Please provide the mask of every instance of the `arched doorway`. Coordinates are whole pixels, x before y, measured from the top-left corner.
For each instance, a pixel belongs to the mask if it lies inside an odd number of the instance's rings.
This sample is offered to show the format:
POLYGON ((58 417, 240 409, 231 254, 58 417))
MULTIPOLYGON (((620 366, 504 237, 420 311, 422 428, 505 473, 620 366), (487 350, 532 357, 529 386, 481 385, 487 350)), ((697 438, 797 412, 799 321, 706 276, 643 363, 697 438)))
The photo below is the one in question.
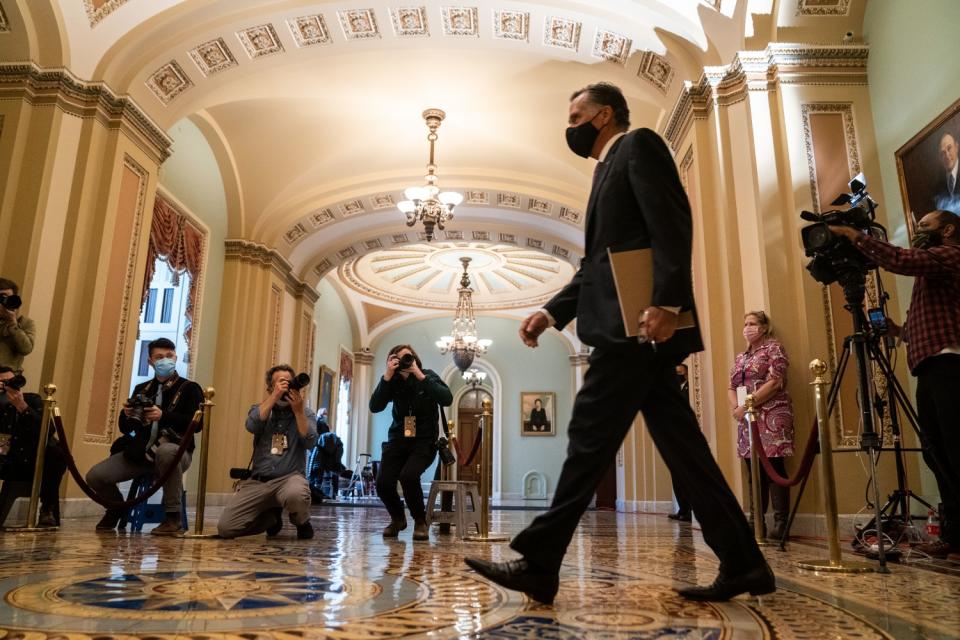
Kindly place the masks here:
MULTIPOLYGON (((478 386, 465 392, 460 398, 457 407, 457 433, 460 449, 464 456, 469 456, 475 444, 479 430, 480 417, 483 411, 482 404, 485 399, 489 399, 492 407, 493 396, 487 389, 478 386)), ((480 454, 479 450, 469 465, 465 466, 457 465, 457 480, 479 482, 480 454)))

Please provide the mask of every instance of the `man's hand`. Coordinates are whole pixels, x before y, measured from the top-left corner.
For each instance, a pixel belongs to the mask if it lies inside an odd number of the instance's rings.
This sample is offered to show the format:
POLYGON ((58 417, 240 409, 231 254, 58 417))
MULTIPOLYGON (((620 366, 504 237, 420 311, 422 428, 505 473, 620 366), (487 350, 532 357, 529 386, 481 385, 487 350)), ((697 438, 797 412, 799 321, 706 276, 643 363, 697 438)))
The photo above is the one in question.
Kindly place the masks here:
POLYGON ((287 398, 294 413, 301 414, 304 412, 305 400, 299 389, 292 389, 287 391, 287 398))
POLYGON ((386 366, 387 366, 386 371, 383 378, 388 381, 392 379, 398 368, 400 364, 400 358, 395 354, 391 354, 393 355, 388 356, 386 366))
POLYGON ((864 235, 859 231, 848 226, 828 225, 828 229, 835 235, 844 237, 853 242, 864 235))
POLYGON ((152 422, 159 421, 162 417, 162 411, 159 406, 154 405, 144 410, 144 416, 148 421, 152 422))
POLYGON ((274 403, 283 399, 284 395, 288 392, 290 380, 281 377, 275 384, 270 396, 274 403))
POLYGON ((744 417, 746 413, 746 406, 737 406, 733 411, 733 416, 736 421, 741 421, 744 417))
POLYGON ((425 375, 414 360, 410 367, 406 370, 414 376, 417 380, 421 381, 425 379, 425 375))
POLYGON ((10 310, 0 304, 0 323, 12 326, 17 323, 17 314, 16 310, 10 310))
POLYGON ((644 331, 648 341, 655 343, 664 342, 670 339, 676 331, 679 319, 679 315, 663 309, 659 307, 648 307, 644 312, 640 323, 644 331))
POLYGON ((126 417, 131 417, 133 413, 133 410, 129 403, 130 402, 125 402, 123 406, 123 412, 126 417))
POLYGON ((538 346, 538 338, 550 325, 549 319, 541 312, 537 311, 529 316, 523 321, 519 330, 519 335, 524 344, 529 347, 534 348, 538 346))
POLYGON ((5 389, 9 402, 14 406, 18 413, 24 413, 28 408, 28 406, 24 399, 22 391, 18 389, 14 389, 6 385, 5 389))

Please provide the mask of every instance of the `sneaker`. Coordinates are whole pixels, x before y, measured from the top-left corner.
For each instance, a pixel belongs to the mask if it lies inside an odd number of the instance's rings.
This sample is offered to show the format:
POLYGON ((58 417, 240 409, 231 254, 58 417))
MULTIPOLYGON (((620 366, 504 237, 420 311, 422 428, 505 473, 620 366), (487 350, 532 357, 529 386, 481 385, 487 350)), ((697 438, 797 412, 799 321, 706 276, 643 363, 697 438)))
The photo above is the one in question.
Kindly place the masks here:
POLYGON ((935 558, 943 559, 947 559, 950 554, 960 553, 960 547, 953 545, 941 540, 930 541, 932 542, 921 543, 916 545, 912 548, 935 558))
POLYGON ((121 512, 117 510, 108 509, 95 527, 96 531, 110 531, 116 529, 122 516, 121 512))
POLYGON ((279 534, 283 527, 282 516, 282 507, 279 507, 271 509, 274 518, 274 522, 265 530, 267 537, 273 537, 279 534))
POLYGON ((309 517, 304 523, 296 525, 297 534, 297 538, 303 540, 308 539, 312 539, 314 536, 314 530, 311 523, 309 517))
POLYGON ((429 528, 425 520, 426 519, 416 519, 413 534, 413 541, 429 541, 429 528))
POLYGON ((407 521, 404 519, 400 520, 392 520, 390 524, 385 527, 383 531, 383 537, 388 538, 394 538, 398 536, 399 532, 407 528, 407 521))
POLYGON ((183 531, 181 525, 181 516, 179 512, 167 513, 165 520, 151 531, 151 535, 166 536, 177 536, 182 535, 183 531))

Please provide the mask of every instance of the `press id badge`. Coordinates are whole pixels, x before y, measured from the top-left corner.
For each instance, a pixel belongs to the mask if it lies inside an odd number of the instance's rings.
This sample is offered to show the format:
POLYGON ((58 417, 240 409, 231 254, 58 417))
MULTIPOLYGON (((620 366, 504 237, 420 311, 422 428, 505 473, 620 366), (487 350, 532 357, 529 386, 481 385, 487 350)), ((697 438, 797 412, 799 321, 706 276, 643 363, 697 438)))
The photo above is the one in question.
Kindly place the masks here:
POLYGON ((277 433, 273 433, 271 441, 271 454, 276 455, 280 455, 288 448, 287 437, 285 434, 277 433))
POLYGON ((736 388, 736 392, 737 406, 745 406, 746 398, 748 394, 747 387, 741 385, 736 388))
POLYGON ((404 416, 404 437, 416 437, 416 417, 411 415, 412 416, 404 416))

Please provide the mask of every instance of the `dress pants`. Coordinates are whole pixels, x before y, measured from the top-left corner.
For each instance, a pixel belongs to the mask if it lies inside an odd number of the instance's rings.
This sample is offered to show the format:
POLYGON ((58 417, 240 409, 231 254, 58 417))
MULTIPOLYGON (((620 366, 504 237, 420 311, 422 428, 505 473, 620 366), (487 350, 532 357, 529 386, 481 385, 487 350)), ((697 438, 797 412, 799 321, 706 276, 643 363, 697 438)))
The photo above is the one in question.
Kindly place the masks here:
POLYGON ((691 513, 691 506, 682 489, 676 479, 672 479, 673 491, 678 506, 677 513, 683 515, 689 516, 691 513))
POLYGON ((688 498, 702 528, 704 539, 721 561, 720 573, 737 574, 760 566, 764 561, 739 504, 731 491, 714 459, 687 399, 676 383, 674 359, 659 355, 647 345, 629 344, 611 348, 596 348, 591 355, 583 385, 576 398, 568 431, 569 441, 568 451, 550 509, 514 538, 510 545, 529 561, 547 571, 557 571, 582 515, 592 498, 600 481, 611 464, 638 411, 642 413, 651 437, 679 487, 688 498))
POLYGON ((218 536, 226 539, 262 533, 275 523, 274 509, 279 508, 286 510, 290 515, 290 520, 296 525, 305 524, 310 518, 311 497, 309 483, 303 473, 296 472, 265 481, 250 479, 240 482, 236 491, 228 500, 218 521, 218 536))
MULTIPOLYGON (((173 461, 179 446, 168 442, 158 445, 153 464, 146 461, 134 463, 126 459, 122 453, 117 453, 93 466, 86 475, 86 483, 100 496, 113 502, 123 502, 123 497, 116 484, 148 474, 152 474, 158 479, 173 461)), ((183 475, 191 464, 191 452, 185 451, 180 461, 179 470, 172 473, 163 487, 162 503, 166 513, 180 513, 183 484, 183 475)))
POLYGON ((960 355, 946 354, 925 359, 917 368, 917 409, 923 458, 933 473, 937 482, 943 509, 940 539, 952 545, 960 547, 960 422, 957 411, 957 390, 960 386, 960 355))
POLYGON ((394 521, 404 519, 403 506, 397 491, 397 481, 401 485, 406 503, 414 521, 424 519, 426 514, 420 477, 433 462, 437 452, 436 442, 431 438, 397 438, 383 443, 380 469, 376 483, 378 495, 394 521))
MULTIPOLYGON (((59 500, 59 487, 63 476, 67 468, 66 460, 59 445, 52 443, 46 446, 39 498, 41 510, 50 509, 58 522, 60 517, 59 500)), ((33 469, 28 473, 16 477, 9 477, 3 481, 3 485, 0 489, 0 527, 4 524, 6 519, 16 500, 20 497, 29 497, 32 489, 32 483, 33 469)))

